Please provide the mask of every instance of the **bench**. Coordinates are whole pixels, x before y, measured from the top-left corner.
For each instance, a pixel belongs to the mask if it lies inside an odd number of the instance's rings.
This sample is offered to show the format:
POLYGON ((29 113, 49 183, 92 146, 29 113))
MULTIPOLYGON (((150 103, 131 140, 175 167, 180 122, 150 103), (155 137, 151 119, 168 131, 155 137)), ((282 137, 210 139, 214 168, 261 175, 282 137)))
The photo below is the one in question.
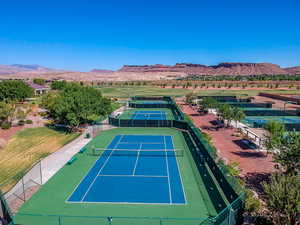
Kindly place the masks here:
POLYGON ((70 165, 75 162, 73 161, 76 161, 78 159, 76 157, 72 157, 67 163, 69 165, 70 165))
POLYGON ((85 148, 80 149, 79 153, 81 153, 81 154, 85 152, 87 149, 88 148, 83 147, 85 148))

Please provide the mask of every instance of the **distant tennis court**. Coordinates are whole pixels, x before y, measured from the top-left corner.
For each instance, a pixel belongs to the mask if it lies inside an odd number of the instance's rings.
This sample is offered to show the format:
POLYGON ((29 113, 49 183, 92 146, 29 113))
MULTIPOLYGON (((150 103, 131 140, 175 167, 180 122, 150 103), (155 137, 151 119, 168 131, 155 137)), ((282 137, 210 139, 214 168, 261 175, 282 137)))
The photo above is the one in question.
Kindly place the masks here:
POLYGON ((283 123, 293 123, 300 124, 300 117, 294 116, 260 116, 249 116, 251 117, 246 117, 244 120, 247 124, 252 125, 255 123, 260 124, 265 124, 269 121, 277 121, 283 123))
POLYGON ((162 109, 144 108, 135 108, 131 109, 128 109, 118 116, 118 118, 122 119, 135 120, 170 120, 174 119, 174 115, 172 111, 171 110, 166 108, 162 109))
POLYGON ((166 104, 169 102, 165 101, 161 100, 162 101, 147 100, 134 100, 130 101, 131 103, 144 104, 166 104))
POLYGON ((142 120, 166 120, 166 112, 164 111, 135 111, 132 116, 131 119, 142 120))
POLYGON ((173 143, 172 136, 168 135, 117 135, 104 151, 68 199, 67 202, 88 203, 120 203, 151 204, 186 204, 186 201, 177 160, 177 155, 173 143))

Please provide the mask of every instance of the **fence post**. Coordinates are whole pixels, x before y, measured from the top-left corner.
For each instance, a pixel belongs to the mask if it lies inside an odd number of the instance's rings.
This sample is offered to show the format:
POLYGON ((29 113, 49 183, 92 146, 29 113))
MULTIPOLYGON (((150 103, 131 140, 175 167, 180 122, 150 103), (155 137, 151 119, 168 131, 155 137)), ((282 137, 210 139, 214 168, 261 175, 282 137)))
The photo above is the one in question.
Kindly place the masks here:
POLYGON ((26 195, 25 190, 24 179, 24 175, 21 180, 22 180, 22 188, 23 192, 24 202, 26 201, 26 195))
POLYGON ((62 225, 61 220, 61 216, 58 216, 58 224, 61 225, 62 225))
POLYGON ((42 160, 40 160, 39 163, 40 174, 41 186, 43 184, 43 180, 42 171, 42 160))

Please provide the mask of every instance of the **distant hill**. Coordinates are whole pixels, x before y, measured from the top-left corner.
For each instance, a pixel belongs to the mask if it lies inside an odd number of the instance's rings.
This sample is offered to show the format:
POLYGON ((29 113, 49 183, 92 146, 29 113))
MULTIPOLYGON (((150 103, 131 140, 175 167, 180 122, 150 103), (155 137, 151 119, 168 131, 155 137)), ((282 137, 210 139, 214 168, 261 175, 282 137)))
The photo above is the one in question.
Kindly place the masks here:
POLYGON ((89 72, 96 73, 113 73, 114 71, 113 70, 99 69, 94 69, 89 72))
POLYGON ((53 69, 38 65, 24 65, 20 64, 6 65, 0 65, 0 79, 19 79, 36 78, 38 77, 46 79, 61 79, 77 81, 117 81, 140 80, 168 80, 187 77, 189 75, 209 75, 213 76, 224 75, 245 75, 243 76, 252 75, 271 75, 284 74, 289 75, 300 74, 300 66, 294 67, 283 68, 278 65, 269 63, 240 63, 221 63, 217 65, 208 66, 199 64, 183 63, 178 63, 174 65, 164 65, 160 64, 150 65, 125 65, 120 69, 116 71, 101 69, 94 69, 89 72, 69 71, 53 69))
POLYGON ((221 63, 217 65, 209 66, 198 64, 182 63, 178 63, 172 66, 159 64, 153 65, 126 65, 121 68, 118 72, 136 72, 140 73, 155 72, 180 72, 188 74, 209 75, 259 75, 266 74, 270 75, 277 74, 300 74, 300 67, 282 68, 276 64, 266 63, 221 63))
POLYGON ((23 72, 46 72, 57 71, 59 70, 52 69, 38 65, 27 65, 17 64, 14 64, 10 65, 0 65, 0 74, 13 74, 23 72))

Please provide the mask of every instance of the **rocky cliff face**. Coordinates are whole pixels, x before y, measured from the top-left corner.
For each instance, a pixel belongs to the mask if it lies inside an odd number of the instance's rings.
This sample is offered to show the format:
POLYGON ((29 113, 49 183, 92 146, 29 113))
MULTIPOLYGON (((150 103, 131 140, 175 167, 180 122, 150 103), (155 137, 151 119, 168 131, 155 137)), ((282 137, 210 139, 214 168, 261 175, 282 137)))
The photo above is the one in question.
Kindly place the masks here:
POLYGON ((211 66, 207 66, 199 64, 178 63, 173 66, 163 65, 159 64, 153 65, 144 65, 140 66, 136 65, 126 65, 121 68, 118 72, 138 72, 136 73, 145 72, 180 72, 188 74, 211 75, 250 75, 273 74, 295 74, 300 73, 300 67, 286 68, 282 68, 276 64, 266 63, 221 63, 217 65, 211 66))
POLYGON ((300 74, 300 66, 296 66, 298 67, 293 67, 285 68, 286 71, 290 74, 300 74))

